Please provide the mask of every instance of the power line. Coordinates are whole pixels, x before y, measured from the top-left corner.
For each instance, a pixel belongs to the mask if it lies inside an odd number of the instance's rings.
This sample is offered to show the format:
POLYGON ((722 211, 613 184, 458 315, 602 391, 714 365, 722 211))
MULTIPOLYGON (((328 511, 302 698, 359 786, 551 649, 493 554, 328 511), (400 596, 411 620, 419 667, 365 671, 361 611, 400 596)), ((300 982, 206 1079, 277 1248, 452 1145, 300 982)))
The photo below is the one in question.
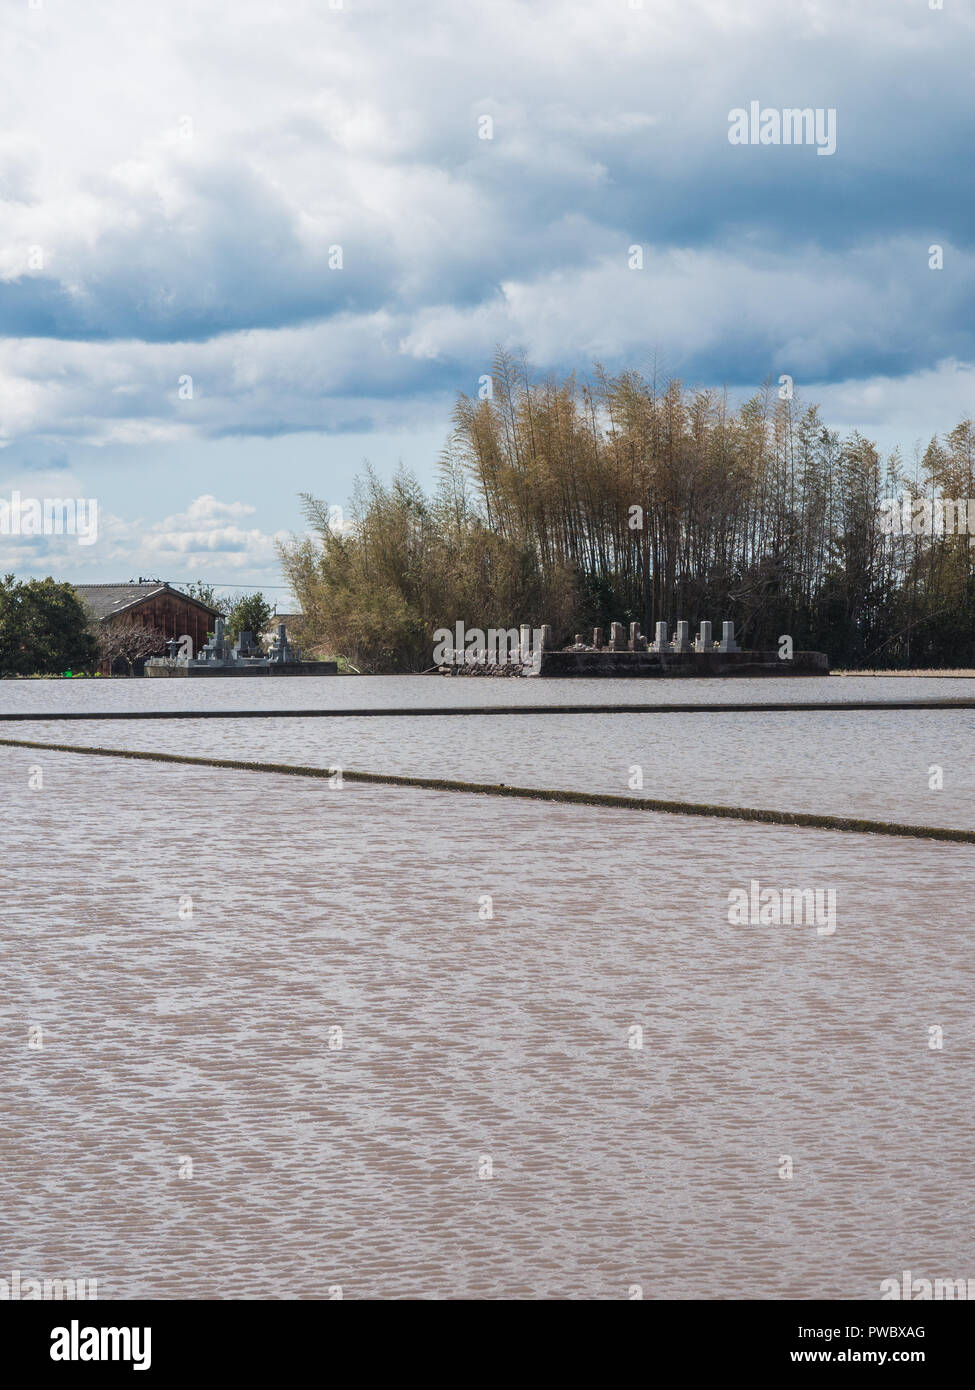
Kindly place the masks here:
MULTIPOLYGON (((259 591, 265 589, 278 589, 293 592, 291 585, 251 585, 234 582, 204 581, 213 588, 231 588, 250 589, 259 591)), ((159 582, 165 582, 175 585, 188 586, 202 581, 183 581, 172 580, 159 582)))

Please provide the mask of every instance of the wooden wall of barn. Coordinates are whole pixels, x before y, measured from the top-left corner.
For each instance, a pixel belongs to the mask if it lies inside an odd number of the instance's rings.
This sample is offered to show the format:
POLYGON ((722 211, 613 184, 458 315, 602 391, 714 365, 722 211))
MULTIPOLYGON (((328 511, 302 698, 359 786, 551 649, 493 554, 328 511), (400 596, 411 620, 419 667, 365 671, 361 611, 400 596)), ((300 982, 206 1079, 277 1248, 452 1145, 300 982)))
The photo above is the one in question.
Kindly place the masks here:
MULTIPOLYGON (((113 625, 126 623, 143 628, 159 628, 166 639, 188 635, 192 638, 194 656, 205 645, 215 622, 215 617, 202 608, 176 593, 161 592, 144 600, 136 606, 105 620, 113 625)), ((166 655, 165 646, 154 655, 166 655)), ((104 675, 109 673, 107 663, 103 668, 104 675)), ((141 673, 142 663, 137 663, 136 669, 141 673)))

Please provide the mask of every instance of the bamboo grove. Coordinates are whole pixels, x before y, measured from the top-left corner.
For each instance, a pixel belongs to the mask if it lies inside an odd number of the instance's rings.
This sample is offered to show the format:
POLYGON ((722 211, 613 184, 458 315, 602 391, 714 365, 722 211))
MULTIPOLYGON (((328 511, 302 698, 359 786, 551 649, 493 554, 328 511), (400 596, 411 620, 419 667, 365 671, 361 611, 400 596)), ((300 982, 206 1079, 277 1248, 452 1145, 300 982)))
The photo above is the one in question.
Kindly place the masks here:
POLYGON ((836 667, 962 666, 975 664, 975 577, 967 534, 885 534, 879 520, 884 497, 975 499, 975 423, 965 420, 906 465, 898 452, 882 460, 875 446, 857 431, 842 439, 824 424, 817 409, 768 389, 733 410, 723 393, 658 382, 632 370, 610 375, 597 366, 588 379, 533 379, 525 362, 500 353, 483 400, 460 396, 432 496, 405 470, 386 485, 368 467, 357 482, 345 525, 334 527, 324 501, 302 494, 310 531, 280 547, 284 570, 304 611, 304 641, 347 657, 363 671, 423 670, 430 665, 433 630, 462 620, 469 628, 550 622, 559 641, 599 623, 639 620, 647 632, 657 620, 733 619, 742 645, 773 649, 783 633, 791 635, 797 649, 825 650, 836 667))

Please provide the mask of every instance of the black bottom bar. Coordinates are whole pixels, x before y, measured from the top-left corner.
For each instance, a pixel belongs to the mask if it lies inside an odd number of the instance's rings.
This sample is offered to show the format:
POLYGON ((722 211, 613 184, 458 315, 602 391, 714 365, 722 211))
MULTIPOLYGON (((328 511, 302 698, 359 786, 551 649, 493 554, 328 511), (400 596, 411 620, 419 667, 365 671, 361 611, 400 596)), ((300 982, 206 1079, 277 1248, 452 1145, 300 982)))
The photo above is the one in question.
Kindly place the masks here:
MULTIPOLYGON (((473 1366, 454 1352, 446 1356, 445 1335, 472 1315, 494 1326, 499 1310, 454 1304, 429 1318, 416 1303, 403 1299, 395 1311, 367 1314, 371 1325, 390 1316, 397 1340, 377 1353, 377 1339, 356 1336, 363 1326, 348 1294, 344 1299, 292 1302, 8 1302, 0 1306, 4 1366, 17 1366, 19 1383, 68 1382, 82 1375, 152 1376, 165 1384, 193 1383, 199 1373, 218 1372, 223 1385, 238 1371, 252 1384, 268 1373, 305 1366, 324 1380, 339 1360, 346 1374, 358 1380, 364 1370, 393 1361, 400 1375, 425 1371, 450 1383, 469 1379, 473 1366), (117 1348, 129 1360, 80 1359, 117 1348)), ((660 1302, 644 1296, 641 1307, 601 1314, 589 1328, 574 1305, 571 1325, 561 1323, 564 1309, 517 1314, 517 1322, 532 1318, 529 1356, 518 1353, 523 1378, 526 1359, 550 1378, 553 1371, 584 1350, 594 1353, 605 1372, 634 1357, 640 1375, 659 1369, 745 1379, 755 1370, 781 1377, 801 1367, 934 1370, 943 1376, 966 1363, 973 1320, 965 1302, 660 1302)), ((477 1379, 493 1368, 500 1376, 514 1369, 510 1342, 476 1345, 477 1379)))

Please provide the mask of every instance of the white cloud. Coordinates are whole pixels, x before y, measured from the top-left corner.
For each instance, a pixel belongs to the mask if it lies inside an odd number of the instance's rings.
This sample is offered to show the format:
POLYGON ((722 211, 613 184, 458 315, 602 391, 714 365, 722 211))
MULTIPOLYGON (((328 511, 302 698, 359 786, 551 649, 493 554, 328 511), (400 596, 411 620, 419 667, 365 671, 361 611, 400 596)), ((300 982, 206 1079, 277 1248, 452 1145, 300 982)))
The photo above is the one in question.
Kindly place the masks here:
MULTIPOLYGON (((643 366, 653 354, 702 385, 787 372, 844 422, 921 434, 934 416, 947 429, 970 401, 971 199, 956 177, 970 127, 972 13, 958 5, 936 13, 914 0, 748 0, 650 0, 635 10, 623 0, 504 0, 465 6, 453 0, 349 0, 337 11, 318 0, 92 1, 75 8, 48 2, 38 11, 20 3, 5 14, 6 73, 0 107, 0 441, 130 446, 134 464, 143 443, 411 427, 444 413, 454 390, 474 390, 498 343, 525 347, 541 369, 586 368, 592 356, 643 366), (728 109, 752 100, 838 107, 838 155, 802 161, 811 150, 733 150, 726 141, 728 109), (946 245, 945 272, 926 271, 929 242, 946 245), (645 246, 645 271, 626 270, 627 247, 645 246), (494 116, 494 140, 478 140, 478 115, 494 116), (328 268, 331 245, 343 245, 343 270, 328 268), (178 381, 193 376, 193 400, 179 399, 178 381)), ((160 553, 241 556, 247 516, 198 512, 142 528, 160 553)))
POLYGON ((643 364, 657 351, 679 372, 683 362, 697 362, 696 384, 742 384, 730 342, 750 365, 756 390, 765 377, 785 372, 804 382, 827 382, 838 367, 853 378, 861 360, 881 358, 905 316, 915 324, 915 345, 922 343, 932 366, 961 347, 937 327, 955 295, 975 288, 975 257, 947 246, 952 275, 928 271, 926 246, 898 239, 843 254, 809 247, 797 254, 645 246, 644 270, 629 270, 625 243, 583 271, 558 270, 531 279, 505 281, 489 302, 433 304, 418 312, 353 314, 301 327, 227 334, 203 343, 63 343, 49 338, 0 343, 0 391, 11 404, 7 440, 33 434, 104 444, 239 434, 351 428, 364 418, 403 426, 420 418, 434 398, 439 410, 455 389, 472 391, 499 343, 522 346, 542 371, 560 367, 570 341, 583 371, 594 358, 643 364), (439 388, 434 396, 431 363, 440 369, 439 388), (184 399, 179 385, 190 380, 193 397, 184 399))
MULTIPOLYGON (((287 531, 272 533, 237 523, 257 509, 239 501, 224 502, 209 494, 191 500, 184 511, 156 522, 123 518, 98 507, 98 537, 92 545, 80 545, 74 535, 45 535, 31 536, 0 534, 0 571, 65 574, 79 582, 109 575, 121 581, 143 571, 184 580, 194 573, 215 575, 215 565, 224 581, 280 583, 276 542, 286 539, 287 531)), ((76 480, 63 473, 30 473, 19 480, 22 498, 83 497, 76 480)), ((8 497, 16 484, 0 489, 0 496, 8 497)))

